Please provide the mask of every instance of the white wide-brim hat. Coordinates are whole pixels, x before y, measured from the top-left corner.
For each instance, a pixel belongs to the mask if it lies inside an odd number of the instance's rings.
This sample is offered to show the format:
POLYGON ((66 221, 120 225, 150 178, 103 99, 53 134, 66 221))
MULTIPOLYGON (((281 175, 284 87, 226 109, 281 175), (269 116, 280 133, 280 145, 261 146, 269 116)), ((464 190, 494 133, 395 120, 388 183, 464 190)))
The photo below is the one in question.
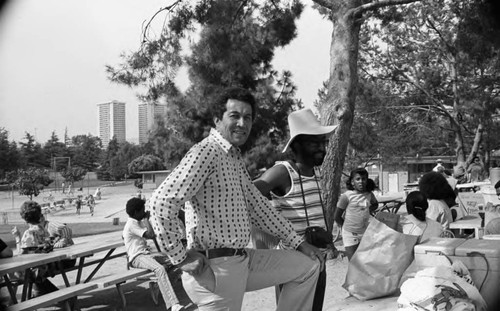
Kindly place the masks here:
POLYGON ((288 122, 290 133, 290 138, 282 152, 286 152, 293 141, 298 135, 323 135, 332 133, 337 127, 337 125, 326 126, 322 126, 316 117, 313 113, 311 109, 307 108, 290 113, 288 117, 288 122))

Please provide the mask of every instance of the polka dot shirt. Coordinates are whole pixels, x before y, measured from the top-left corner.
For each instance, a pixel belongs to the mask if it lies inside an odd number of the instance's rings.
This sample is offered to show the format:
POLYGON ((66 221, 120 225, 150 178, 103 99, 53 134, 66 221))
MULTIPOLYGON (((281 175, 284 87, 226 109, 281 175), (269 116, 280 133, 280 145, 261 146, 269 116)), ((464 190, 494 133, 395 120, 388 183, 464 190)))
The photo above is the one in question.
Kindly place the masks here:
POLYGON ((252 225, 281 239, 292 248, 297 248, 303 240, 292 228, 291 223, 280 215, 261 194, 253 184, 242 160, 239 149, 233 146, 216 130, 212 129, 209 136, 191 148, 180 163, 153 193, 149 201, 150 221, 157 236, 160 247, 170 258, 173 264, 178 264, 186 258, 186 250, 180 241, 182 237, 180 221, 177 216, 180 209, 185 205, 186 235, 189 248, 201 250, 226 247, 231 248, 243 248, 248 245, 250 238, 250 229, 252 225))

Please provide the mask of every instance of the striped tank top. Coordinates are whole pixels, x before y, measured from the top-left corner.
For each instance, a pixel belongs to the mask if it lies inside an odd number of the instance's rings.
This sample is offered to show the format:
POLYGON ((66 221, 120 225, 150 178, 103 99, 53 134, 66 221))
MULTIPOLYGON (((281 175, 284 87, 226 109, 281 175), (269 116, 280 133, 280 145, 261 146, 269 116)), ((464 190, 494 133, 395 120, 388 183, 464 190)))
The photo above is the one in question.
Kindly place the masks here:
POLYGON ((309 221, 309 226, 319 226, 326 229, 322 206, 320 197, 319 180, 316 180, 316 176, 309 177, 301 175, 299 179, 299 173, 294 169, 290 163, 286 161, 279 161, 274 165, 284 165, 288 170, 291 181, 291 189, 283 196, 279 196, 271 191, 272 202, 273 206, 286 218, 291 222, 294 229, 299 235, 303 235, 307 226, 308 228, 304 206, 304 200, 302 194, 303 187, 305 202, 307 209, 307 213, 309 221), (300 184, 300 179, 302 180, 302 188, 300 184))

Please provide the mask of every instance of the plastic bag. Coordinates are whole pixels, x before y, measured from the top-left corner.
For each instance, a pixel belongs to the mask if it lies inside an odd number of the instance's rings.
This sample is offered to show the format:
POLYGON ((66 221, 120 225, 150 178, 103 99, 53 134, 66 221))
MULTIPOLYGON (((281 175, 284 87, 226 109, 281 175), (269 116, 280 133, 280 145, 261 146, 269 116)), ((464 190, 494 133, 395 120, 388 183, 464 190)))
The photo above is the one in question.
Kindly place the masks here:
POLYGON ((451 266, 440 266, 424 269, 416 273, 415 277, 407 280, 401 285, 401 294, 398 300, 398 311, 418 310, 475 311, 482 311, 486 310, 486 303, 477 289, 473 284, 468 270, 462 262, 457 261, 451 266))

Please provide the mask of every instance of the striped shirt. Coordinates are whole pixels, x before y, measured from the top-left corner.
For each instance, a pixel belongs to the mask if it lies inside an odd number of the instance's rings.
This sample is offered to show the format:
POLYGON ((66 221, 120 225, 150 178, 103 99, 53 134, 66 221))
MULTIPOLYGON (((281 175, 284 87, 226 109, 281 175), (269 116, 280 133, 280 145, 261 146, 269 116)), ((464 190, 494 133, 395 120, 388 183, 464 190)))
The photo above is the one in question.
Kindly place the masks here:
POLYGON ((291 181, 290 190, 283 197, 271 192, 273 206, 286 218, 291 222, 294 229, 299 235, 303 235, 308 226, 306 217, 304 200, 307 208, 307 218, 309 221, 309 226, 319 226, 326 229, 323 213, 323 209, 320 194, 319 183, 316 179, 316 175, 311 177, 300 175, 292 166, 288 161, 279 161, 274 165, 284 165, 288 170, 291 181))
POLYGON ((149 201, 150 221, 157 236, 160 247, 169 257, 173 264, 180 264, 186 257, 186 250, 181 241, 182 236, 179 232, 178 211, 189 201, 185 208, 186 233, 188 248, 201 250, 217 248, 246 248, 250 240, 250 227, 254 226, 283 240, 291 247, 296 248, 304 241, 293 229, 291 224, 279 214, 253 184, 247 171, 238 148, 234 147, 216 130, 212 129, 209 136, 191 148, 180 163, 153 193, 149 201))

